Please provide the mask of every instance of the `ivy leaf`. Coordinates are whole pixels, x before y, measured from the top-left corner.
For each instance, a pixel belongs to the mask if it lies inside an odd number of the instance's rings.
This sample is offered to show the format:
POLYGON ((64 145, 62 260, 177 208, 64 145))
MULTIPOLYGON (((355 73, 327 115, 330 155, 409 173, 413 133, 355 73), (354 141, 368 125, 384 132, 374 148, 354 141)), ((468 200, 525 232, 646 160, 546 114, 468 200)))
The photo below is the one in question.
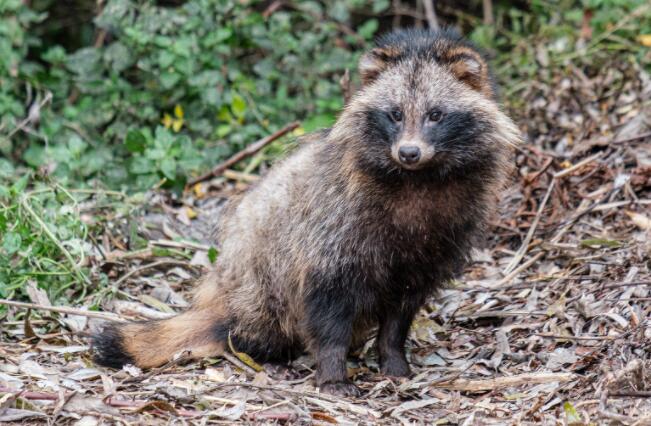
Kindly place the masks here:
POLYGON ((163 72, 160 77, 160 82, 164 89, 169 89, 173 87, 178 83, 181 78, 178 74, 170 72, 163 72))
POLYGON ((231 105, 231 109, 234 115, 239 118, 243 117, 246 111, 247 106, 246 103, 242 97, 238 95, 234 95, 233 98, 231 105))
POLYGON ((9 255, 16 253, 20 249, 22 242, 22 238, 19 233, 12 232, 8 232, 4 237, 2 242, 2 246, 5 252, 9 255))
POLYGON ((132 153, 140 153, 144 152, 146 145, 146 139, 144 135, 141 131, 133 129, 129 131, 126 136, 125 141, 125 145, 128 151, 132 153))
POLYGON ((25 174, 12 185, 11 189, 12 193, 17 194, 24 192, 25 188, 26 188, 29 181, 30 176, 29 174, 25 174))
POLYGON ((161 162, 161 171, 164 175, 164 176, 170 180, 176 180, 176 159, 169 157, 165 157, 161 162))
POLYGON ((92 47, 89 47, 80 49, 76 52, 68 57, 66 66, 69 70, 82 76, 96 75, 100 65, 101 54, 100 54, 99 50, 92 47))
POLYGON ((379 27, 378 19, 371 19, 367 21, 362 25, 358 29, 358 34, 362 37, 367 40, 371 39, 379 27))
POLYGON ((163 127, 159 126, 156 130, 155 137, 155 146, 161 150, 161 151, 166 152, 171 148, 174 142, 174 136, 170 131, 163 127))
POLYGON ((384 11, 389 8, 390 4, 390 0, 375 0, 373 3, 372 9, 374 14, 377 14, 384 11))
POLYGON ((173 64, 176 57, 174 54, 166 50, 161 50, 158 56, 158 63, 161 68, 166 68, 172 65, 173 64))
POLYGON ((37 144, 31 144, 23 154, 23 158, 26 163, 35 168, 40 166, 46 162, 46 156, 45 149, 41 146, 37 144))
POLYGON ((15 171, 13 166, 9 161, 2 158, 0 158, 0 178, 6 178, 11 177, 14 173, 15 171))
POLYGON ((86 149, 87 145, 78 135, 73 135, 68 142, 68 149, 69 153, 73 156, 78 156, 86 149))
POLYGON ((223 27, 225 28, 220 28, 216 30, 214 37, 215 37, 215 42, 219 43, 230 38, 233 32, 232 28, 227 27, 223 27))
POLYGON ((106 49, 105 54, 105 58, 111 65, 112 70, 119 73, 123 71, 129 67, 133 62, 130 50, 123 44, 119 42, 114 42, 106 49))

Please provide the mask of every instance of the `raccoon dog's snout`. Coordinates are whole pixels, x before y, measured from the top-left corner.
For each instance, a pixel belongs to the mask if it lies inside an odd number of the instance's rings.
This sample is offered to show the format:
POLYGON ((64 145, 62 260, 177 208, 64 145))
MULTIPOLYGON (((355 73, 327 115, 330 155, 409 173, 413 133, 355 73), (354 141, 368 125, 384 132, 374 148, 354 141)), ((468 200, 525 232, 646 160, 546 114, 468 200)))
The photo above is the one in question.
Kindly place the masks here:
POLYGON ((398 155, 399 153, 399 158, 402 163, 410 165, 418 162, 421 156, 421 151, 419 147, 411 145, 403 146, 399 149, 398 155))
POLYGON ((391 155, 394 161, 398 163, 403 169, 412 170, 417 170, 427 166, 433 159, 436 153, 433 145, 425 142, 416 138, 415 139, 407 138, 394 144, 391 150, 391 155))

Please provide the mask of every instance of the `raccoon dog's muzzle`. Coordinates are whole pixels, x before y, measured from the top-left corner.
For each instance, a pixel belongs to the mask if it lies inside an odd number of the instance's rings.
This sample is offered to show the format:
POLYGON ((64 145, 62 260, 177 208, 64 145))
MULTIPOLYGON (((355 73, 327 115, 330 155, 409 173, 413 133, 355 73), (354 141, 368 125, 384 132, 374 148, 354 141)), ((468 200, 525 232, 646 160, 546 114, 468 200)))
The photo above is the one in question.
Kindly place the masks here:
POLYGON ((435 148, 430 144, 418 139, 414 139, 410 140, 402 140, 392 146, 391 153, 392 158, 402 167, 409 170, 416 170, 422 168, 432 160, 435 155, 435 148))

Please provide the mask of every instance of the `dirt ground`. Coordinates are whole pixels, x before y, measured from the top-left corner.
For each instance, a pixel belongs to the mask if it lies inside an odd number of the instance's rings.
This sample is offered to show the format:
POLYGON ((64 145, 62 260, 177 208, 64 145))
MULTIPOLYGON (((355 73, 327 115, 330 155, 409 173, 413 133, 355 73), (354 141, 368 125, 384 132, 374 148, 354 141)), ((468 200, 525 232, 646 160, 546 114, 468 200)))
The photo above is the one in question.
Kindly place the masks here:
MULTIPOLYGON (((57 312, 13 306, 1 325, 0 366, 0 422, 94 425, 101 424, 230 424, 235 422, 273 424, 651 424, 651 325, 648 320, 651 308, 651 80, 634 64, 619 64, 587 75, 577 69, 546 77, 547 84, 533 83, 521 92, 524 106, 513 111, 529 141, 517 151, 518 172, 504 195, 486 247, 477 251, 465 274, 429 303, 414 323, 408 344, 414 375, 410 380, 392 380, 379 375, 372 341, 349 363, 350 373, 364 394, 358 399, 346 399, 319 393, 312 382, 313 360, 302 356, 287 369, 256 365, 240 354, 190 363, 174 363, 145 373, 130 366, 118 372, 93 366, 85 334, 104 319, 162 318, 187 305, 193 282, 210 263, 210 227, 225 197, 246 187, 256 176, 228 174, 198 188, 179 200, 163 193, 151 193, 148 210, 115 217, 99 242, 97 258, 89 259, 96 274, 103 271, 110 278, 103 291, 89 296, 87 306, 99 300, 103 312, 57 312), (142 250, 129 249, 124 240, 135 232, 146 244, 142 250)), ((33 303, 47 307, 51 302, 36 287, 30 292, 33 303)), ((89 215, 103 214, 91 199, 85 207, 89 215)))

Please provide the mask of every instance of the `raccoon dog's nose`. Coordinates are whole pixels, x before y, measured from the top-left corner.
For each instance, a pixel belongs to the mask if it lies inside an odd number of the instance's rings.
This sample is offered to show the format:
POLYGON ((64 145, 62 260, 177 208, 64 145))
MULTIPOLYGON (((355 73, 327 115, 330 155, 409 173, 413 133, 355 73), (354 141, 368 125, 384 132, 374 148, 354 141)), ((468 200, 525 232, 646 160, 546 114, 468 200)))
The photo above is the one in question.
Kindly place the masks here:
POLYGON ((408 146, 403 146, 399 148, 398 154, 399 154, 400 161, 406 164, 413 164, 418 162, 421 156, 421 152, 420 147, 407 145, 408 146))

